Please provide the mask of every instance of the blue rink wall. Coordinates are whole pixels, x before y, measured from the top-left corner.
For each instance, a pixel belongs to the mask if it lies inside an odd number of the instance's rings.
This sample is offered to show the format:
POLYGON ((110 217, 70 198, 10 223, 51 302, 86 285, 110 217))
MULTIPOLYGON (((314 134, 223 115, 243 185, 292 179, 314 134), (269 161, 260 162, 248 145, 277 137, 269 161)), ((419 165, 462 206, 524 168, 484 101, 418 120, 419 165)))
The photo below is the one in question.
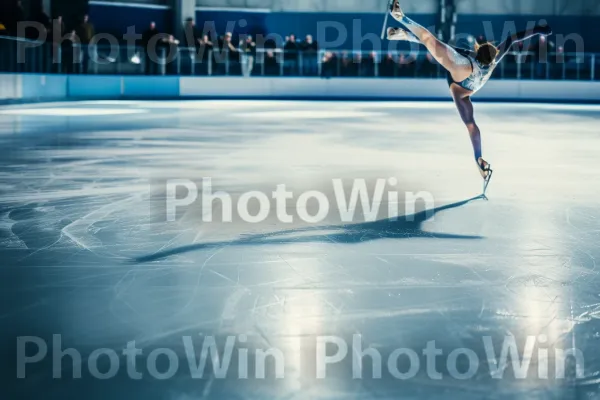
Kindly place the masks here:
MULTIPOLYGON (((442 79, 379 79, 337 78, 333 79, 284 77, 264 78, 220 77, 156 77, 136 76, 66 75, 10 74, 0 75, 0 101, 34 101, 132 98, 137 99, 219 98, 310 99, 377 99, 381 100, 410 99, 442 100, 450 98, 446 81, 442 79)), ((576 81, 527 81, 498 80, 489 82, 477 95, 476 99, 504 101, 600 102, 600 82, 576 81)))

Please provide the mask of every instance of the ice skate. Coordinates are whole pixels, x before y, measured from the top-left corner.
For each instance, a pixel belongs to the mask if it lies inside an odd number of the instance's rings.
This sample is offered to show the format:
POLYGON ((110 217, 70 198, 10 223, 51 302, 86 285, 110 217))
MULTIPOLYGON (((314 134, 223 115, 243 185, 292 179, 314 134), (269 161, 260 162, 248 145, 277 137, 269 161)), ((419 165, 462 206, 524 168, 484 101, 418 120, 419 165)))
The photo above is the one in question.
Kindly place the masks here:
POLYGON ((405 15, 400 7, 399 2, 398 0, 394 0, 391 7, 390 13, 393 18, 400 22, 402 22, 402 20, 404 16, 405 15))
POLYGON ((419 41, 417 37, 411 33, 403 29, 399 28, 388 28, 387 33, 387 40, 407 41, 419 43, 419 41))
POLYGON ((478 164, 480 173, 484 181, 483 184, 483 195, 485 198, 486 191, 492 176, 493 172, 491 168, 491 164, 490 164, 482 158, 480 157, 478 160, 478 164))

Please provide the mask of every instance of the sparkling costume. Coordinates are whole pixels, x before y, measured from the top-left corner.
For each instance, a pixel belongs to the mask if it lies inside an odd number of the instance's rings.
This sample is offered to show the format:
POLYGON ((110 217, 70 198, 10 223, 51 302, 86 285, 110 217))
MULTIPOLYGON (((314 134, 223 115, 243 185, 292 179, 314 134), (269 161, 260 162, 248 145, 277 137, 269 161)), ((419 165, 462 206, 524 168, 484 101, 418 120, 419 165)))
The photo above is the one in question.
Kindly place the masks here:
POLYGON ((458 48, 454 48, 455 51, 462 56, 468 59, 471 64, 472 72, 470 76, 461 82, 455 82, 449 71, 447 74, 447 80, 449 85, 454 83, 461 87, 474 93, 480 90, 490 78, 497 64, 495 62, 489 65, 482 65, 477 61, 473 52, 465 49, 458 48))

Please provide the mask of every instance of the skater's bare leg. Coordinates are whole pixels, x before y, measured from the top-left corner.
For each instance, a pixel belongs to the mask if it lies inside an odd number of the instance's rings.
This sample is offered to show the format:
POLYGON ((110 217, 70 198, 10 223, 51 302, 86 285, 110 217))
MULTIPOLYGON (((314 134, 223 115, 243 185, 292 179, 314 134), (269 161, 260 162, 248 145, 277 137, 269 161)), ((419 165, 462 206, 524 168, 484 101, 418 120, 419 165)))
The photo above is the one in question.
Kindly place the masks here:
POLYGON ((406 16, 402 11, 397 0, 395 0, 391 14, 393 18, 400 22, 417 38, 419 42, 423 44, 436 60, 451 74, 453 79, 457 82, 461 82, 469 77, 472 72, 471 62, 465 57, 454 50, 453 48, 438 40, 436 36, 428 30, 406 16))
POLYGON ((474 119, 474 111, 470 96, 460 97, 457 95, 453 95, 454 101, 461 117, 466 126, 469 133, 474 152, 474 156, 479 168, 479 170, 483 178, 486 178, 489 173, 486 169, 488 164, 482 157, 481 134, 480 130, 474 119))

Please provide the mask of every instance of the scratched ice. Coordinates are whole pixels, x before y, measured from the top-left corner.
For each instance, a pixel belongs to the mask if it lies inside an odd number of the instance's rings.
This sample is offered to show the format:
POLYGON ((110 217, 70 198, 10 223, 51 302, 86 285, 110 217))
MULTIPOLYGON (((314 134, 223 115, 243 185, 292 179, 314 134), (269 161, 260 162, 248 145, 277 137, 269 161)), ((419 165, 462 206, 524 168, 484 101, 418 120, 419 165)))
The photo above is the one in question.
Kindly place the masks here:
MULTIPOLYGON (((478 197, 481 183, 472 158, 468 136, 450 103, 269 102, 233 101, 143 102, 114 101, 3 107, 0 111, 0 249, 2 262, 0 314, 7 398, 280 399, 395 399, 399 398, 472 399, 571 399, 600 397, 600 282, 597 260, 600 256, 600 163, 600 106, 477 104, 477 119, 483 131, 484 155, 496 169, 486 201, 478 197), (174 223, 165 221, 161 192, 166 178, 199 180, 211 176, 215 189, 237 194, 250 190, 273 191, 279 183, 295 190, 326 189, 333 179, 397 179, 399 190, 431 192, 435 200, 434 208, 392 220, 341 222, 332 217, 316 225, 281 223, 270 217, 264 223, 205 223, 196 208, 182 209, 174 223), (47 340, 52 351, 52 334, 62 334, 62 348, 77 348, 85 357, 98 347, 121 351, 130 340, 144 351, 138 362, 142 380, 128 379, 122 357, 118 376, 103 382, 84 373, 83 379, 52 379, 51 357, 27 366, 28 380, 16 380, 16 336, 38 336, 47 340), (200 347, 202 337, 214 336, 221 345, 229 335, 246 335, 249 349, 278 348, 285 354, 285 379, 241 379, 237 377, 192 379, 181 338, 190 335, 200 347), (376 348, 383 357, 383 379, 372 379, 372 362, 366 356, 362 379, 352 379, 352 348, 344 361, 330 367, 327 379, 314 379, 315 336, 336 335, 351 345, 353 334, 361 334, 363 346, 376 348), (539 339, 526 379, 517 379, 509 366, 503 380, 493 374, 483 337, 491 337, 499 355, 504 337, 514 337, 522 352, 528 336, 539 339), (403 381, 386 373, 386 358, 397 348, 414 349, 418 354, 432 341, 445 352, 433 364, 443 379, 428 377, 424 357, 415 376, 403 381), (145 363, 152 348, 168 347, 180 356, 179 370, 173 378, 160 382, 149 375, 145 363), (480 364, 470 379, 456 379, 447 368, 448 353, 457 348, 472 349, 480 364), (555 378, 555 349, 579 348, 586 360, 582 372, 568 361, 564 379, 555 378), (549 380, 537 373, 549 361, 549 380), (544 337, 549 359, 538 355, 544 337)), ((65 356, 61 373, 73 376, 73 363, 65 356)), ((468 370, 467 357, 458 358, 460 372, 468 370)), ((405 356, 397 364, 402 373, 408 371, 405 356)), ((107 357, 98 362, 103 372, 109 368, 107 357)))

